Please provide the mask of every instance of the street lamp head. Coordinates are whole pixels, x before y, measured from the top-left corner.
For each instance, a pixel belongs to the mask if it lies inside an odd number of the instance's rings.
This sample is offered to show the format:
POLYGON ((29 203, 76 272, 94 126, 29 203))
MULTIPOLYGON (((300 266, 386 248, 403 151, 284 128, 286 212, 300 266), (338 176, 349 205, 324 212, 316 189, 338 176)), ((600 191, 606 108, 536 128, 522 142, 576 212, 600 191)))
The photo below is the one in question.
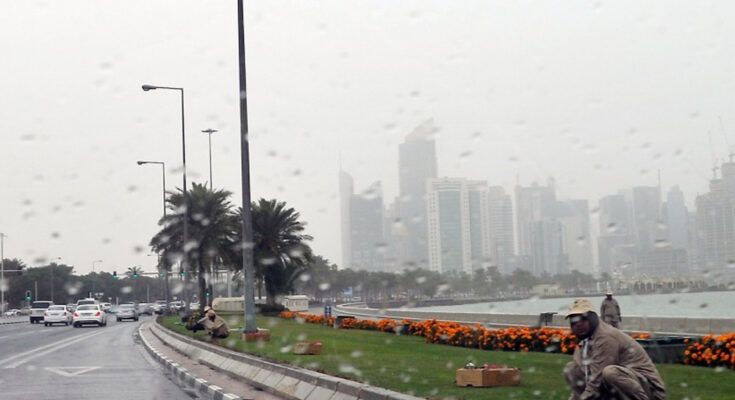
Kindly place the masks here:
POLYGON ((158 88, 155 86, 144 84, 146 85, 142 85, 143 92, 144 91, 154 90, 158 88))
POLYGON ((140 165, 146 164, 146 162, 144 161, 137 161, 137 164, 140 165))

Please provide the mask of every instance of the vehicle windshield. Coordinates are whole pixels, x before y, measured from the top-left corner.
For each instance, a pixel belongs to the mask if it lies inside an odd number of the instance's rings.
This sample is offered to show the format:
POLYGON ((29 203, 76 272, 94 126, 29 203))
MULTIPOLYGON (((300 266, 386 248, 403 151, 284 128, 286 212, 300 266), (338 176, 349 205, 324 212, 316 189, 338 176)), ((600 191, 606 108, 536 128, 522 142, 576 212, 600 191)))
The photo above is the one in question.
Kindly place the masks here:
MULTIPOLYGON (((164 343, 164 351, 186 347, 160 332, 174 332, 209 349, 209 344, 293 367, 426 399, 522 399, 615 398, 601 381, 606 367, 625 368, 623 376, 644 376, 639 393, 657 391, 656 370, 670 399, 730 399, 735 389, 735 1, 480 1, 472 0, 264 1, 139 0, 135 1, 0 1, 0 365, 0 400, 94 397, 183 398, 205 391, 177 381, 178 374, 161 367, 145 346, 164 343), (595 340, 608 326, 648 367, 613 357, 586 369, 600 351, 595 340), (484 388, 496 367, 519 368, 500 387, 484 388), (564 317, 573 309, 594 314, 587 333, 564 317), (226 330, 199 323, 208 306, 228 324, 226 330), (71 319, 43 314, 50 304, 70 304, 71 319)), ((214 386, 249 381, 211 368, 214 386)), ((173 361, 193 374, 207 355, 194 355, 192 363, 173 361)), ((272 393, 265 390, 235 394, 243 399, 272 393)), ((341 398, 315 389, 310 397, 341 398)))

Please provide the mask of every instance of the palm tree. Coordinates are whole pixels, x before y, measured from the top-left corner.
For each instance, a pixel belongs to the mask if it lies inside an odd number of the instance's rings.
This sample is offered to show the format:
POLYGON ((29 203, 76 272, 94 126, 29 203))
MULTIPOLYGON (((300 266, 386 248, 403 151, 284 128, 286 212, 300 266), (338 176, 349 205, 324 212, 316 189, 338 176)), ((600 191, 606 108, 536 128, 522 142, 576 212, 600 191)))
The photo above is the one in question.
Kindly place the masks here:
POLYGON ((239 230, 238 220, 233 213, 233 207, 228 200, 232 193, 225 190, 211 190, 204 184, 193 183, 188 195, 188 242, 185 246, 185 254, 182 254, 184 197, 181 189, 168 195, 167 201, 168 207, 173 211, 159 221, 159 225, 163 226, 162 230, 153 237, 150 243, 151 247, 162 256, 163 263, 166 268, 185 257, 198 279, 200 308, 211 305, 211 299, 207 299, 207 278, 213 276, 213 266, 217 263, 226 264, 238 257, 233 245, 239 230))
MULTIPOLYGON (((306 271, 313 257, 311 248, 305 243, 313 238, 309 235, 304 234, 305 224, 299 221, 300 214, 292 208, 288 208, 285 202, 279 202, 275 199, 269 200, 261 199, 252 203, 253 249, 256 275, 260 275, 264 279, 267 302, 270 306, 275 306, 277 296, 292 291, 296 278, 306 271)), ((242 218, 242 213, 240 209, 237 217, 242 218)))

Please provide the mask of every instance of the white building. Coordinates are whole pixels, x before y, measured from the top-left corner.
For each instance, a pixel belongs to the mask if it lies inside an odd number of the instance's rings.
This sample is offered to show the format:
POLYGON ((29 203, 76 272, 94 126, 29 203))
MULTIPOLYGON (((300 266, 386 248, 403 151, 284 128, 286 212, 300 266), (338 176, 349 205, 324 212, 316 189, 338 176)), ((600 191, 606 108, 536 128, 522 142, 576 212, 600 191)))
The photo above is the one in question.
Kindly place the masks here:
POLYGON ((427 184, 428 253, 430 269, 441 273, 452 271, 470 273, 474 270, 485 267, 484 263, 491 258, 488 204, 488 187, 485 181, 469 181, 463 178, 442 178, 429 180, 427 184))

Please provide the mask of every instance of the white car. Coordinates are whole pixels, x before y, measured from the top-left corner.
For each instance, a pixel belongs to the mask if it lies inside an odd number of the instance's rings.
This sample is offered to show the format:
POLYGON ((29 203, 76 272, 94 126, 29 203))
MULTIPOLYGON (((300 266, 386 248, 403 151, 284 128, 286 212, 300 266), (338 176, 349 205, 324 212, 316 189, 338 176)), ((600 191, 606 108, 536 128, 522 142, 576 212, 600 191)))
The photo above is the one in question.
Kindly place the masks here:
POLYGON ((55 304, 51 301, 34 301, 31 305, 30 311, 30 315, 29 315, 31 323, 40 323, 44 318, 44 313, 50 306, 55 304))
POLYGON ((62 305, 53 305, 48 307, 44 313, 43 321, 45 326, 49 326, 58 323, 62 323, 68 326, 72 321, 72 313, 67 310, 66 306, 62 305))
POLYGON ((73 318, 72 323, 75 328, 85 324, 96 324, 99 326, 106 326, 107 322, 106 313, 104 312, 99 304, 88 304, 84 305, 79 305, 73 314, 73 318))
POLYGON ((4 314, 6 317, 19 316, 21 315, 21 311, 17 309, 13 309, 6 311, 4 314))
POLYGON ((101 303, 102 308, 106 313, 109 312, 109 311, 111 307, 111 303, 107 302, 102 302, 104 303, 101 303))

